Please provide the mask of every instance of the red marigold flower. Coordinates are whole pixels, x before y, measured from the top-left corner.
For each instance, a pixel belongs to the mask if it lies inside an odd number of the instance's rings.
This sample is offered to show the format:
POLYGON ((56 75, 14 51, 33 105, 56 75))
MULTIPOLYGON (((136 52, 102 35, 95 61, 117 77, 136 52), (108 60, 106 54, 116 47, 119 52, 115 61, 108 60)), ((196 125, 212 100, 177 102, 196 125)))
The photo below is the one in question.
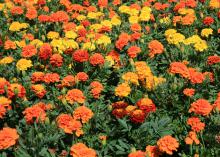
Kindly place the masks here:
POLYGON ((99 53, 96 53, 92 55, 89 60, 90 64, 92 64, 94 66, 99 65, 103 65, 105 61, 104 57, 99 53))
POLYGON ((148 145, 146 148, 146 153, 148 157, 158 157, 162 154, 161 153, 159 150, 158 146, 154 146, 148 145))
POLYGON ((198 99, 198 100, 192 103, 190 108, 189 111, 190 113, 193 112, 196 114, 200 115, 205 116, 209 115, 213 108, 212 104, 211 106, 210 104, 207 100, 203 99, 198 99))
POLYGON ((146 117, 146 113, 143 111, 139 109, 137 109, 133 111, 130 116, 131 121, 135 123, 143 123, 146 117))
POLYGON ((16 129, 11 128, 7 127, 6 127, 1 130, 0 131, 0 150, 9 148, 10 147, 16 144, 17 139, 18 141, 19 136, 16 129))
POLYGON ((46 75, 42 72, 34 72, 31 76, 31 82, 34 83, 44 81, 44 75, 46 75))
POLYGON ((173 151, 177 151, 177 149, 179 146, 179 144, 177 140, 170 135, 167 135, 161 138, 157 141, 157 145, 160 151, 163 152, 168 153, 166 154, 172 155, 173 153, 173 151))
POLYGON ((136 104, 138 107, 146 113, 147 113, 147 114, 151 112, 155 112, 156 111, 156 107, 152 100, 148 98, 143 98, 139 100, 136 104))
POLYGON ((207 60, 208 64, 211 65, 218 63, 220 63, 220 56, 209 56, 207 60))
POLYGON ((41 47, 39 53, 39 58, 45 60, 51 57, 49 56, 52 56, 52 50, 51 46, 47 43, 44 43, 41 47))
POLYGON ((204 24, 209 26, 210 25, 214 23, 214 19, 212 17, 208 16, 204 18, 203 23, 204 24))
POLYGON ((50 64, 53 66, 61 67, 63 63, 63 57, 59 54, 53 54, 50 58, 50 64))
POLYGON ((150 53, 149 54, 150 58, 153 58, 156 54, 160 54, 163 53, 164 49, 163 45, 161 44, 162 43, 156 40, 154 40, 150 41, 150 43, 148 45, 149 51, 150 53))
POLYGON ((46 119, 46 114, 45 110, 43 110, 40 106, 36 105, 29 107, 24 110, 23 113, 25 116, 26 121, 29 125, 30 124, 34 123, 35 120, 37 123, 40 122, 44 122, 46 119))
POLYGON ((74 119, 73 118, 71 115, 65 114, 60 114, 57 118, 56 120, 57 122, 58 127, 62 129, 63 129, 64 132, 70 134, 71 134, 75 131, 81 131, 82 125, 83 124, 79 123, 81 122, 74 119))
POLYGON ((128 157, 146 157, 146 152, 144 152, 140 150, 133 152, 128 155, 128 157))
POLYGON ((88 80, 89 78, 89 76, 84 72, 79 72, 78 74, 77 72, 76 78, 79 82, 80 81, 84 82, 88 80))
POLYGON ((97 157, 96 151, 94 149, 90 148, 88 148, 85 144, 81 143, 77 143, 73 145, 70 149, 70 155, 73 157, 97 157))
POLYGON ((80 103, 84 103, 85 101, 85 97, 82 91, 78 89, 71 89, 73 90, 69 90, 66 95, 65 97, 67 101, 71 104, 76 103, 74 102, 80 103))
POLYGON ((191 97, 194 95, 195 91, 195 89, 191 88, 185 88, 183 91, 184 95, 191 97))
POLYGON ((22 51, 22 55, 21 53, 22 57, 28 58, 34 56, 36 53, 37 55, 37 49, 32 45, 28 45, 24 47, 23 47, 22 51))
POLYGON ((74 51, 72 56, 74 60, 75 61, 80 62, 84 62, 88 61, 89 57, 89 53, 85 50, 79 50, 81 49, 74 51))
POLYGON ((127 51, 127 52, 129 56, 129 57, 134 58, 138 55, 136 54, 139 54, 141 51, 140 47, 136 46, 131 46, 127 51))
POLYGON ((59 82, 60 78, 59 74, 55 73, 49 73, 45 74, 44 78, 44 82, 48 84, 52 83, 59 82))
POLYGON ((196 132, 200 132, 200 131, 204 130, 205 124, 206 123, 201 122, 199 118, 197 117, 190 117, 189 119, 188 117, 187 124, 190 125, 192 130, 196 132))
POLYGON ((77 120, 81 120, 83 122, 81 123, 86 123, 92 118, 94 114, 90 109, 85 106, 80 106, 76 108, 73 113, 73 118, 77 120))
POLYGON ((112 112, 113 115, 118 118, 124 118, 122 117, 126 116, 127 113, 125 109, 121 108, 115 108, 117 109, 113 109, 112 112))

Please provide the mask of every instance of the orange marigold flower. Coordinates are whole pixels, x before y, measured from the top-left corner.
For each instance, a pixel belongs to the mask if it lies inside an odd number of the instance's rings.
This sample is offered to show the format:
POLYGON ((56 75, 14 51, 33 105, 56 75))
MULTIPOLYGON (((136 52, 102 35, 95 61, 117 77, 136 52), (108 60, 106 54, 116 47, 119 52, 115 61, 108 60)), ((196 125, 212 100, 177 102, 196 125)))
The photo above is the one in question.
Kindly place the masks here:
POLYGON ((99 65, 103 65, 105 61, 104 57, 99 53, 96 53, 92 55, 89 59, 90 64, 92 64, 94 66, 99 65))
POLYGON ((1 130, 0 131, 0 150, 9 148, 10 147, 16 144, 17 139, 18 141, 19 136, 16 129, 7 127, 6 127, 1 130))
POLYGON ((173 153, 173 151, 177 151, 177 149, 179 146, 179 144, 177 140, 170 135, 167 135, 161 138, 157 141, 157 145, 160 151, 163 152, 168 153, 166 154, 172 155, 173 153))
POLYGON ((50 16, 48 15, 39 15, 38 18, 39 22, 49 22, 50 20, 50 16))
POLYGON ((98 0, 98 3, 99 7, 104 8, 106 8, 108 5, 108 0, 98 0))
POLYGON ((131 115, 131 114, 137 107, 132 105, 128 105, 125 109, 127 115, 131 115))
POLYGON ((73 90, 69 90, 66 95, 65 97, 67 101, 71 104, 76 103, 74 102, 80 103, 84 103, 85 101, 85 97, 82 91, 78 89, 71 89, 73 90))
POLYGON ((154 146, 148 145, 146 148, 146 152, 148 157, 159 157, 161 154, 158 148, 158 146, 154 146))
POLYGON ((134 110, 132 113, 131 111, 130 117, 131 121, 135 123, 143 123, 146 117, 146 113, 143 111, 139 109, 134 110))
POLYGON ((10 11, 12 15, 19 15, 23 14, 24 11, 23 11, 22 7, 18 6, 15 6, 11 8, 10 11))
POLYGON ((98 99, 100 97, 100 93, 101 93, 103 89, 103 85, 99 82, 97 81, 93 81, 92 83, 91 81, 90 87, 92 88, 91 91, 92 94, 94 98, 98 99))
POLYGON ((0 119, 4 119, 3 118, 5 115, 7 111, 4 106, 0 105, 0 119))
POLYGON ((186 65, 181 62, 174 62, 170 64, 170 68, 169 69, 170 73, 176 74, 180 74, 181 76, 185 78, 189 78, 190 74, 189 75, 189 71, 186 65))
POLYGON ((55 73, 49 73, 45 74, 44 78, 44 82, 47 84, 58 82, 59 82, 60 77, 59 74, 55 73))
POLYGON ((33 56, 37 54, 37 49, 32 45, 26 45, 28 46, 24 46, 22 50, 22 55, 21 53, 22 57, 28 58, 33 56))
POLYGON ((131 29, 133 32, 137 31, 141 31, 141 26, 137 23, 135 23, 131 25, 131 29))
POLYGON ((128 43, 130 39, 130 36, 126 33, 122 33, 119 37, 119 38, 116 42, 115 44, 117 49, 122 50, 124 46, 126 46, 128 43))
POLYGON ((137 151, 133 152, 132 152, 127 156, 129 157, 146 157, 146 153, 140 150, 137 151))
POLYGON ((199 118, 197 117, 190 117, 189 119, 188 117, 187 124, 190 125, 192 130, 196 132, 200 132, 200 131, 204 130, 205 124, 206 123, 201 122, 199 118))
POLYGON ((62 86, 70 87, 75 85, 75 77, 71 75, 67 75, 69 76, 64 77, 62 81, 61 82, 62 86))
POLYGON ((146 113, 155 112, 156 111, 156 107, 152 100, 148 98, 143 98, 139 100, 136 104, 138 107, 146 113))
POLYGON ((46 75, 42 72, 34 72, 31 76, 31 82, 34 83, 44 81, 44 75, 46 75))
POLYGON ((72 56, 74 60, 75 61, 80 62, 84 62, 88 61, 89 57, 89 53, 85 50, 79 50, 81 49, 74 51, 72 56))
POLYGON ((195 89, 191 88, 185 88, 183 91, 184 95, 191 97, 195 94, 195 89))
POLYGON ((90 109, 85 106, 80 106, 76 108, 73 113, 73 118, 77 120, 81 120, 83 122, 81 123, 86 123, 92 118, 94 114, 90 109))
POLYGON ((89 76, 84 72, 79 72, 78 74, 77 72, 76 78, 79 82, 80 81, 84 82, 88 80, 89 78, 89 76))
POLYGON ((67 13, 64 11, 58 11, 56 12, 51 14, 50 17, 50 21, 53 22, 68 22, 69 21, 69 17, 67 13))
POLYGON ((61 67, 63 63, 63 57, 59 54, 53 54, 50 58, 50 64, 53 66, 61 67))
POLYGON ((28 8, 27 10, 26 17, 30 20, 35 19, 37 16, 37 10, 34 8, 28 8))
POLYGON ((17 96, 21 98, 24 98, 26 94, 26 90, 25 89, 22 85, 15 83, 14 84, 10 84, 10 86, 8 88, 8 97, 11 98, 15 96, 17 96))
POLYGON ((193 144, 194 141, 196 145, 200 144, 200 142, 197 137, 196 133, 192 131, 190 131, 188 135, 185 139, 185 143, 189 145, 193 144))
POLYGON ((4 44, 4 49, 7 50, 11 49, 15 50, 17 48, 15 42, 14 42, 10 40, 6 40, 4 44))
POLYGON ((192 68, 187 69, 189 70, 190 78, 189 78, 191 82, 191 83, 196 84, 202 83, 205 79, 204 75, 202 74, 204 73, 198 72, 196 69, 192 68))
POLYGON ((57 118, 56 120, 57 122, 58 127, 64 130, 65 133, 72 134, 74 132, 81 131, 82 125, 79 121, 75 120, 74 120, 72 116, 67 114, 60 114, 57 118))
POLYGON ((23 35, 22 39, 23 37, 23 39, 27 39, 31 41, 34 40, 34 35, 33 35, 30 33, 23 35))
POLYGON ((29 125, 30 124, 34 123, 35 119, 37 123, 40 122, 44 122, 46 118, 46 114, 45 110, 43 110, 40 106, 36 105, 29 107, 24 110, 23 113, 25 116, 26 121, 29 125))
POLYGON ((125 97, 129 95, 131 91, 131 90, 130 86, 126 83, 121 83, 123 84, 119 84, 115 89, 115 95, 121 97, 125 97))
POLYGON ((96 151, 94 149, 90 148, 88 148, 85 144, 81 143, 77 143, 73 145, 70 149, 70 155, 73 157, 96 157, 97 155, 96 156, 96 151))
POLYGON ((138 55, 136 54, 139 54, 141 51, 140 47, 136 46, 131 46, 127 51, 127 52, 129 56, 129 57, 134 58, 138 55))
POLYGON ((190 113, 193 112, 196 114, 200 115, 205 116, 209 115, 213 108, 212 104, 211 106, 210 104, 207 100, 203 99, 198 99, 198 100, 192 103, 190 108, 189 111, 190 113))
POLYGON ((5 87, 7 87, 11 84, 4 78, 1 78, 0 76, 0 94, 4 94, 5 92, 5 87))
POLYGON ((43 98, 47 92, 44 87, 44 86, 40 84, 35 84, 37 85, 32 85, 31 88, 33 92, 34 90, 34 93, 38 96, 36 97, 43 98))
POLYGON ((52 56, 52 48, 48 43, 44 43, 41 47, 39 53, 39 58, 45 60, 51 57, 49 56, 52 56))
POLYGON ((156 54, 160 54, 163 53, 164 49, 163 45, 162 44, 162 43, 157 40, 152 40, 148 45, 149 51, 150 53, 149 54, 150 58, 153 58, 156 54))

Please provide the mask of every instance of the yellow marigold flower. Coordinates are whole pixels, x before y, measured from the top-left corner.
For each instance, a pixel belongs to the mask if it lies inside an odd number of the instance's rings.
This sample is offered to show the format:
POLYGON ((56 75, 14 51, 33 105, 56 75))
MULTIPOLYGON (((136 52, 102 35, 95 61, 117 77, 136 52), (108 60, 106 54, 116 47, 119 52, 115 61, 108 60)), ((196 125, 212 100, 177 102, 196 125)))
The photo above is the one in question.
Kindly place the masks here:
POLYGON ((21 48, 22 48, 27 45, 26 44, 25 40, 21 40, 23 41, 15 41, 16 45, 21 48))
POLYGON ((83 44, 82 49, 93 51, 96 49, 95 44, 94 44, 90 42, 87 42, 83 44))
POLYGON ((90 25, 90 29, 96 31, 102 28, 102 25, 100 24, 92 24, 94 25, 90 25))
POLYGON ((63 43, 66 47, 66 49, 70 48, 77 49, 79 48, 79 46, 77 42, 71 39, 69 40, 64 40, 63 43))
POLYGON ((115 63, 114 59, 110 56, 106 56, 105 59, 105 61, 109 63, 108 66, 111 67, 115 64, 115 63))
POLYGON ((102 45, 103 44, 104 46, 108 46, 106 45, 111 44, 111 40, 110 37, 107 36, 107 35, 103 35, 99 38, 98 38, 96 42, 98 45, 102 45))
POLYGON ((138 75, 136 73, 132 72, 128 72, 124 74, 123 73, 122 78, 123 80, 127 82, 125 83, 130 83, 128 82, 135 84, 135 85, 139 85, 138 79, 138 75))
POLYGON ((193 44, 201 40, 201 39, 198 35, 194 35, 188 38, 183 41, 184 44, 187 45, 193 44))
POLYGON ((76 19, 79 21, 82 21, 86 19, 86 16, 82 15, 78 15, 76 19))
POLYGON ((209 37, 208 36, 213 34, 213 30, 210 28, 204 28, 206 29, 202 29, 201 34, 201 36, 205 37, 209 37))
POLYGON ((127 6, 120 6, 118 10, 120 11, 118 12, 124 13, 128 13, 130 10, 131 9, 127 6))
POLYGON ((31 41, 30 44, 35 46, 37 48, 41 47, 43 44, 43 42, 42 41, 38 39, 35 39, 31 41))
POLYGON ((118 16, 113 16, 111 20, 111 24, 117 26, 117 25, 121 25, 121 21, 118 16))
POLYGON ((11 100, 3 96, 1 96, 0 99, 0 104, 3 106, 7 106, 11 104, 13 102, 11 100))
POLYGON ((100 12, 90 12, 87 14, 87 18, 90 19, 97 19, 104 15, 104 13, 100 12))
POLYGON ((14 22, 10 25, 9 30, 13 32, 20 31, 22 29, 28 28, 30 26, 26 23, 24 23, 14 22))
POLYGON ((134 24, 134 23, 138 23, 138 18, 139 20, 138 16, 130 16, 129 19, 129 23, 134 24))
POLYGON ((165 24, 170 24, 171 22, 170 17, 165 17, 161 19, 160 18, 160 23, 165 24))
POLYGON ((194 44, 194 49, 195 47, 196 51, 200 51, 201 52, 207 49, 208 48, 207 44, 205 40, 201 40, 199 41, 194 44))
POLYGON ((220 4, 219 0, 210 0, 209 5, 211 8, 215 9, 220 8, 220 4))
POLYGON ((190 14, 194 14, 196 12, 192 9, 182 8, 178 10, 178 13, 182 15, 190 14))
POLYGON ((131 8, 133 9, 129 9, 129 11, 127 13, 131 16, 136 16, 140 13, 139 12, 137 9, 131 8))
POLYGON ((150 76, 146 78, 146 87, 148 90, 152 90, 158 86, 159 85, 165 82, 167 80, 165 78, 153 76, 150 76))
POLYGON ((112 24, 111 21, 107 20, 105 20, 101 22, 102 27, 103 26, 106 26, 110 28, 112 28, 112 24))
POLYGON ((146 62, 142 61, 137 61, 139 62, 135 62, 135 68, 138 75, 139 79, 143 81, 145 78, 153 75, 149 66, 147 66, 146 62))
POLYGON ((174 29, 169 29, 165 31, 165 36, 168 37, 176 33, 177 31, 174 29))
POLYGON ((32 61, 30 60, 25 59, 21 59, 17 62, 16 66, 18 69, 19 70, 24 71, 33 66, 32 63, 32 61))
POLYGON ((59 34, 60 33, 51 31, 47 34, 47 38, 50 39, 54 39, 59 38, 59 34))
POLYGON ((78 36, 77 35, 74 31, 69 31, 65 32, 65 37, 68 38, 74 39, 78 36))
POLYGON ((150 19, 151 12, 151 8, 147 7, 143 7, 142 9, 139 17, 140 21, 149 21, 150 19))
POLYGON ((119 84, 115 89, 115 95, 121 97, 125 97, 129 95, 131 91, 131 90, 130 86, 126 83, 121 83, 123 84, 119 84))
POLYGON ((0 60, 0 64, 8 64, 12 63, 14 59, 12 58, 14 57, 9 56, 8 57, 4 57, 4 58, 0 60))

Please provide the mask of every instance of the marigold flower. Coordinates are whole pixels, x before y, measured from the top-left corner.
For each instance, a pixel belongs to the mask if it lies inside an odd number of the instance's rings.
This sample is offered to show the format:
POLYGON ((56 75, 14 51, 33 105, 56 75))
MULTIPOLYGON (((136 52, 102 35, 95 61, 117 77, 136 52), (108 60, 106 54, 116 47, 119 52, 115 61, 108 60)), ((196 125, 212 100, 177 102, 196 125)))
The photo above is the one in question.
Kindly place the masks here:
POLYGON ((50 58, 50 64, 53 66, 61 67, 63 63, 63 57, 59 54, 53 54, 50 58))
POLYGON ((179 146, 179 144, 177 140, 170 135, 167 135, 161 138, 157 141, 157 145, 160 151, 163 152, 168 153, 166 154, 172 155, 173 153, 173 151, 177 151, 177 149, 179 146))
POLYGON ((181 62, 172 62, 170 65, 169 72, 170 70, 170 73, 176 74, 180 74, 182 77, 187 78, 190 76, 189 71, 186 65, 181 62))
POLYGON ((158 148, 158 146, 154 146, 148 145, 146 148, 146 153, 148 157, 159 157, 161 154, 158 148))
POLYGON ((138 151, 132 152, 127 156, 129 157, 146 157, 146 153, 142 151, 138 150, 138 151))
POLYGON ((33 74, 32 72, 31 79, 32 84, 33 83, 40 82, 44 81, 44 75, 46 75, 42 72, 34 72, 33 74))
POLYGON ((128 34, 124 33, 122 33, 119 37, 119 38, 116 42, 115 44, 117 49, 122 50, 124 46, 126 46, 128 43, 130 39, 130 36, 128 34))
POLYGON ((7 87, 11 84, 4 78, 0 77, 0 94, 4 94, 5 92, 5 87, 7 87))
POLYGON ((25 59, 21 59, 17 62, 16 67, 19 69, 17 70, 25 71, 29 68, 33 66, 32 63, 32 61, 30 60, 25 59))
POLYGON ((134 110, 132 113, 131 111, 130 117, 131 121, 135 123, 143 123, 147 115, 146 114, 143 110, 138 109, 134 110))
POLYGON ((190 113, 193 112, 196 114, 200 115, 205 116, 209 115, 213 108, 212 104, 211 106, 210 104, 207 100, 203 99, 198 99, 198 100, 191 104, 191 106, 189 110, 190 113))
POLYGON ((190 125, 192 130, 196 132, 200 132, 200 131, 204 130, 205 124, 206 123, 201 122, 199 118, 197 117, 190 117, 189 119, 188 117, 187 124, 190 125))
POLYGON ((70 87, 75 85, 75 77, 71 75, 67 75, 69 76, 64 77, 61 82, 62 86, 70 87))
POLYGON ((200 142, 197 137, 196 133, 192 131, 190 131, 188 135, 185 139, 185 143, 189 145, 193 144, 194 141, 196 145, 200 144, 200 142))
POLYGON ((42 98, 44 97, 47 92, 44 87, 44 86, 40 84, 35 84, 37 85, 32 85, 31 88, 37 96, 37 97, 42 98))
POLYGON ((84 62, 88 61, 89 57, 89 55, 87 51, 85 50, 79 50, 81 49, 74 51, 72 56, 75 61, 80 62, 84 62))
POLYGON ((105 60, 103 56, 99 53, 96 53, 92 55, 89 59, 90 64, 94 65, 92 66, 103 65, 105 61, 105 60))
POLYGON ((143 98, 139 100, 136 104, 138 107, 146 113, 155 112, 156 111, 156 107, 152 100, 148 98, 143 98))
POLYGON ((14 58, 10 56, 6 57, 5 57, 1 59, 0 60, 0 64, 9 64, 13 62, 14 60, 14 58))
POLYGON ((194 95, 195 91, 195 89, 191 88, 185 88, 183 91, 184 95, 191 97, 194 95))
POLYGON ((136 73, 132 72, 128 72, 122 75, 122 79, 126 81, 128 83, 132 83, 136 85, 139 85, 138 79, 138 75, 136 73))
POLYGON ((73 157, 96 157, 97 155, 95 150, 91 148, 88 148, 85 144, 81 143, 77 143, 73 145, 70 149, 70 155, 73 157))
POLYGON ((24 47, 23 47, 22 51, 22 55, 21 53, 22 57, 29 58, 35 55, 36 53, 37 55, 37 49, 32 45, 28 45, 24 47))
POLYGON ((78 89, 71 89, 73 90, 69 90, 66 95, 65 97, 67 101, 71 104, 76 103, 74 102, 80 103, 84 103, 85 101, 85 97, 82 91, 78 89))
POLYGON ((30 20, 35 19, 37 16, 37 10, 34 8, 28 8, 27 10, 26 17, 30 20))
POLYGON ((15 83, 11 84, 10 84, 8 88, 8 97, 11 98, 15 96, 18 96, 20 98, 24 98, 26 94, 26 90, 25 89, 22 85, 15 83))
POLYGON ((77 73, 77 74, 75 78, 79 81, 85 82, 86 81, 90 78, 89 77, 85 72, 81 72, 77 73))
POLYGON ((53 22, 68 22, 69 21, 69 17, 67 13, 64 11, 58 11, 56 12, 51 14, 50 17, 50 21, 53 22))
POLYGON ((149 54, 150 58, 153 58, 156 54, 160 54, 163 53, 164 49, 163 45, 161 44, 162 43, 156 40, 152 40, 148 45, 148 46, 150 53, 149 54))
POLYGON ((220 63, 220 56, 209 56, 207 60, 208 64, 211 65, 218 63, 220 63))
POLYGON ((58 82, 59 82, 60 78, 59 74, 55 73, 48 73, 44 75, 44 82, 47 84, 58 82))
POLYGON ((19 136, 16 129, 7 127, 6 127, 1 130, 0 131, 0 150, 9 148, 10 147, 16 144, 17 139, 18 141, 19 136))
POLYGON ((13 49, 13 50, 17 48, 15 42, 14 42, 10 40, 6 40, 4 44, 4 49, 6 50, 13 49))
POLYGON ((11 8, 10 11, 12 15, 19 15, 23 14, 24 11, 23 11, 22 7, 18 6, 15 6, 11 8))
POLYGON ((45 60, 51 57, 52 55, 52 50, 51 46, 47 43, 44 43, 40 48, 39 54, 39 58, 45 60))
POLYGON ((73 118, 77 120, 81 120, 83 122, 81 123, 86 123, 92 118, 94 114, 90 109, 85 106, 80 106, 76 108, 73 113, 73 118))
MULTIPOLYGON (((71 115, 65 114, 60 114, 57 118, 56 120, 57 122, 58 127, 62 129, 63 129, 64 132, 70 134, 72 134, 74 132, 79 132, 83 133, 81 132, 82 124, 80 123, 81 122, 74 119, 73 118, 71 115)), ((80 135, 79 133, 78 135, 80 135)))
POLYGON ((206 37, 208 38, 210 34, 211 36, 213 32, 214 31, 210 28, 204 28, 206 29, 202 29, 201 34, 201 36, 206 37))
POLYGON ((126 83, 121 83, 123 84, 119 84, 115 89, 115 95, 121 97, 126 97, 130 94, 131 90, 130 86, 126 83))
POLYGON ((100 82, 96 81, 92 81, 94 82, 91 82, 90 87, 92 88, 91 91, 92 94, 94 98, 98 99, 100 97, 100 93, 101 93, 104 87, 103 86, 100 82))
POLYGON ((28 124, 30 124, 34 123, 35 120, 37 123, 40 122, 44 122, 46 119, 46 114, 45 110, 43 110, 40 106, 36 105, 29 107, 25 109, 22 113, 24 114, 25 119, 28 124))

